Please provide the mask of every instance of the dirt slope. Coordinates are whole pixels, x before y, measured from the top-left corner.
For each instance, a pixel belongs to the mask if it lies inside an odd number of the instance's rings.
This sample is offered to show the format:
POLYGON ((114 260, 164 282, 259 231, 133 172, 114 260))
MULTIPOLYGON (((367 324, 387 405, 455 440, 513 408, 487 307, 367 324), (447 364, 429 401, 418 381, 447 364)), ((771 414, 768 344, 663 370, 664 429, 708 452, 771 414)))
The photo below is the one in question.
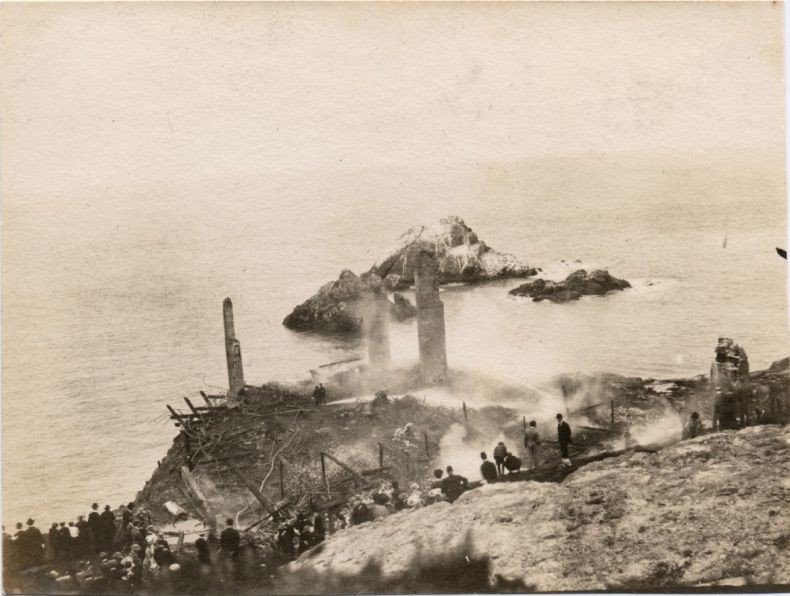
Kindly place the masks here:
POLYGON ((417 549, 445 549, 470 535, 474 554, 488 554, 493 561, 491 574, 520 579, 542 591, 690 586, 719 581, 790 584, 790 429, 772 425, 713 434, 675 444, 655 454, 633 453, 588 465, 568 477, 562 484, 526 482, 489 485, 467 493, 453 505, 442 503, 345 530, 291 564, 288 571, 307 569, 354 574, 373 558, 381 561, 384 574, 398 574, 409 562, 417 549))

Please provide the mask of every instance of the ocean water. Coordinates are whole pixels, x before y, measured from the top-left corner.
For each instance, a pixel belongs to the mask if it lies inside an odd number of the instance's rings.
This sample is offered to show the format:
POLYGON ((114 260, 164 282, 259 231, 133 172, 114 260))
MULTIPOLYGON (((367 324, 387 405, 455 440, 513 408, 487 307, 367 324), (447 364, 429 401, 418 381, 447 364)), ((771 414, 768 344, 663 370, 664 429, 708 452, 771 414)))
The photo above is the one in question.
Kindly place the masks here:
MULTIPOLYGON (((788 354, 786 265, 773 251, 786 243, 783 176, 726 165, 664 168, 650 164, 639 168, 597 162, 573 168, 552 164, 463 164, 436 170, 335 174, 331 187, 290 174, 266 181, 203 181, 186 190, 142 192, 133 199, 115 189, 104 202, 48 204, 44 198, 7 205, 4 240, 3 361, 3 515, 6 525, 33 516, 41 527, 85 513, 94 500, 116 506, 135 497, 176 434, 164 405, 182 406, 182 397, 226 387, 221 308, 226 295, 232 298, 248 383, 305 378, 312 367, 365 353, 362 342, 290 332, 280 322, 290 309, 347 267, 360 274, 408 226, 450 214, 461 216, 490 245, 559 276, 577 267, 604 268, 634 284, 625 292, 558 305, 507 296, 518 280, 444 288, 449 366, 476 370, 512 381, 538 385, 558 372, 603 370, 632 375, 668 377, 706 373, 719 335, 732 336, 746 348, 753 370, 788 354), (439 192, 444 184, 454 188, 453 194, 439 192)), ((414 321, 390 325, 394 360, 415 361, 418 352, 414 321)))

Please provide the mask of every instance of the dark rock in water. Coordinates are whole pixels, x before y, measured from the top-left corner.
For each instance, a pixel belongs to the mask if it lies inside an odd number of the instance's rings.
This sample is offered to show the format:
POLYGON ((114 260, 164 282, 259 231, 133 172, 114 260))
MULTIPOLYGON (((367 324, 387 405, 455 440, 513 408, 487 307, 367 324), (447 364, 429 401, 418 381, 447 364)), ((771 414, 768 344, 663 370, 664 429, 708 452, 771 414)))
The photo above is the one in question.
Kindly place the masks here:
MULTIPOLYGON (((538 270, 522 264, 512 255, 497 252, 489 247, 458 217, 448 217, 431 226, 421 226, 410 229, 399 238, 395 246, 380 257, 369 271, 359 276, 348 270, 342 272, 339 279, 322 286, 316 294, 298 306, 284 319, 283 324, 290 329, 332 333, 359 333, 362 328, 362 299, 369 290, 378 291, 381 284, 390 291, 408 288, 414 281, 414 264, 409 262, 408 249, 416 242, 429 242, 435 247, 438 263, 437 282, 442 283, 462 282, 471 283, 513 277, 528 277, 536 274, 538 270)), ((390 311, 393 318, 400 321, 416 316, 416 307, 406 298, 396 292, 390 305, 390 311)))
MULTIPOLYGON (((348 270, 344 270, 337 280, 322 286, 316 294, 293 310, 282 322, 288 329, 341 334, 347 333, 356 334, 361 331, 363 320, 363 307, 362 302, 366 294, 379 290, 383 281, 377 274, 369 272, 359 276, 348 270)), ((417 309, 404 295, 394 293, 394 303, 390 302, 390 313, 396 320, 404 320, 416 316, 417 309)))
POLYGON ((563 282, 557 282, 540 279, 524 284, 513 289, 508 293, 512 295, 532 297, 533 301, 540 301, 546 299, 559 303, 577 300, 585 295, 604 295, 609 292, 621 290, 631 287, 627 281, 613 277, 606 270, 596 270, 588 274, 585 270, 581 269, 571 273, 563 282))
POLYGON ((298 306, 284 319, 283 324, 290 329, 299 330, 316 330, 334 333, 356 333, 361 329, 362 319, 358 303, 362 295, 364 285, 360 278, 349 270, 344 270, 336 281, 330 282, 321 287, 317 293, 306 301, 298 306))

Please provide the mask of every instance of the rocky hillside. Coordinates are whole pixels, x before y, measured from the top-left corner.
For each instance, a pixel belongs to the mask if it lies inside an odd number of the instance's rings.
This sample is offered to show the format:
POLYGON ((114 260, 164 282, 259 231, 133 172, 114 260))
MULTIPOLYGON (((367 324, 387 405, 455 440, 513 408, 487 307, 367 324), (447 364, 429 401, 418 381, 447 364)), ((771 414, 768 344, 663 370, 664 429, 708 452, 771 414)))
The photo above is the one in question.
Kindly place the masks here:
MULTIPOLYGON (((298 306, 282 321, 288 329, 328 333, 360 333, 363 322, 363 299, 368 293, 378 291, 383 283, 389 291, 408 288, 414 282, 413 267, 408 258, 408 248, 418 241, 426 241, 435 245, 438 262, 438 283, 464 282, 469 283, 514 277, 525 277, 536 274, 537 270, 519 262, 514 256, 498 252, 488 247, 459 217, 448 217, 430 226, 420 226, 412 228, 399 237, 394 246, 378 259, 368 271, 358 276, 349 270, 344 270, 337 280, 325 284, 310 298, 298 306)), ((409 300, 396 292, 390 305, 391 315, 395 320, 403 320, 415 316, 416 310, 409 300)))
POLYGON ((570 274, 566 279, 561 282, 539 279, 521 285, 509 291, 511 295, 532 297, 533 301, 550 300, 554 302, 561 303, 580 299, 583 295, 604 295, 610 292, 622 290, 631 287, 629 282, 611 276, 607 270, 597 270, 590 273, 581 269, 570 274))
POLYGON ((470 556, 487 555, 491 561, 491 575, 520 580, 536 590, 549 591, 688 587, 708 584, 773 585, 790 583, 790 457, 790 429, 773 424, 708 435, 678 443, 654 454, 634 452, 582 467, 560 484, 528 482, 493 484, 466 493, 453 505, 441 503, 413 511, 403 512, 340 532, 290 565, 289 572, 329 575, 358 573, 372 561, 378 561, 384 574, 402 574, 418 550, 434 552, 469 541, 470 556))

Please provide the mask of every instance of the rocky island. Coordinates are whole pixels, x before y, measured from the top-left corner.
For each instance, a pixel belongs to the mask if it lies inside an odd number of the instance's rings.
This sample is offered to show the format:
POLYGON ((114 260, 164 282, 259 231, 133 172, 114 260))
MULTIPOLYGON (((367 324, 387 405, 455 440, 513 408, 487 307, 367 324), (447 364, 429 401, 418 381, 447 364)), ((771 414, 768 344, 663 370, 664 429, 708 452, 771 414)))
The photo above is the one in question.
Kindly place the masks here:
POLYGON ((595 270, 590 273, 582 269, 572 272, 562 283, 543 279, 538 279, 521 285, 511 290, 509 295, 532 297, 533 301, 549 300, 553 302, 560 303, 577 300, 586 295, 604 295, 610 292, 623 290, 632 287, 628 281, 616 278, 611 275, 605 270, 595 270))
POLYGON ((395 292, 390 306, 392 317, 398 321, 414 317, 416 310, 409 300, 397 291, 409 288, 414 282, 414 264, 409 261, 409 249, 417 243, 428 243, 434 247, 437 261, 437 280, 439 284, 460 283, 474 283, 509 278, 523 278, 537 274, 538 270, 520 262, 515 256, 491 249, 461 218, 453 216, 442 219, 431 226, 417 226, 402 234, 395 244, 378 259, 368 271, 358 276, 349 270, 344 270, 337 280, 325 284, 310 298, 298 306, 282 321, 288 329, 324 333, 341 333, 356 334, 362 332, 366 296, 384 290, 395 292))

